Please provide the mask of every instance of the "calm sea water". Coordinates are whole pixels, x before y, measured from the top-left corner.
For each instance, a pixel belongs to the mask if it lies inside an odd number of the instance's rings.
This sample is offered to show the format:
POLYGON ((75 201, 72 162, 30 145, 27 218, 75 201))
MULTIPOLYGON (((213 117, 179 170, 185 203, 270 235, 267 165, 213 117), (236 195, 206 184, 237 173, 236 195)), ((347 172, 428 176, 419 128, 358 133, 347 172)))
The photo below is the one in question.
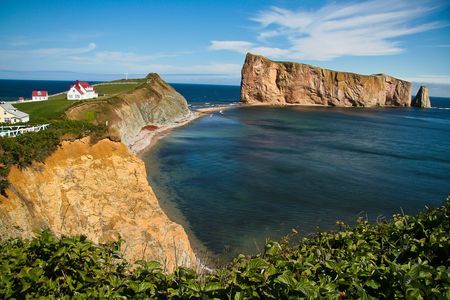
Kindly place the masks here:
MULTIPOLYGON (((188 100, 193 108, 201 106, 219 104, 223 103, 239 101, 240 91, 240 86, 193 84, 172 84, 172 86, 188 100)), ((12 80, 0 79, 0 100, 7 101, 17 100, 21 96, 27 98, 31 98, 31 94, 32 90, 48 90, 50 95, 68 90, 73 81, 60 81, 38 80, 12 80)), ((93 84, 99 82, 89 81, 93 84)))
MULTIPOLYGON (((0 79, 0 100, 4 101, 8 101, 17 100, 19 96, 27 99, 31 98, 32 90, 47 90, 50 95, 68 90, 74 81, 62 81, 40 80, 18 80, 0 79)), ((97 83, 93 81, 92 84, 97 83)))
MULTIPOLYGON (((236 108, 199 119, 188 126, 175 130, 143 156, 147 167, 149 180, 169 216, 184 225, 195 239, 214 253, 226 253, 229 257, 238 252, 256 252, 257 246, 261 248, 266 238, 279 238, 295 228, 302 233, 310 233, 316 230, 333 228, 336 219, 352 222, 357 216, 368 216, 372 221, 381 215, 388 216, 403 209, 406 213, 413 213, 427 205, 439 205, 450 192, 450 98, 431 98, 434 109, 355 109, 291 107, 287 108, 236 108)), ((233 103, 239 99, 239 86, 172 84, 185 97, 192 107, 209 106, 225 103, 233 103)), ((32 89, 47 89, 51 94, 67 90, 71 81, 0 80, 0 100, 15 100, 19 96, 29 96, 32 89)))
MULTIPOLYGON (((387 216, 402 211, 413 214, 427 205, 440 205, 450 193, 450 109, 366 109, 311 107, 272 108, 266 107, 243 107, 223 111, 197 120, 188 126, 175 130, 143 156, 148 172, 148 178, 169 216, 184 225, 198 241, 214 253, 224 253, 231 256, 238 252, 253 252, 262 247, 266 238, 277 239, 289 233, 294 228, 304 234, 333 228, 337 219, 351 223, 360 215, 373 221, 380 216, 387 216)), ((449 106, 450 99, 431 99, 436 103, 441 101, 441 106, 449 106)))

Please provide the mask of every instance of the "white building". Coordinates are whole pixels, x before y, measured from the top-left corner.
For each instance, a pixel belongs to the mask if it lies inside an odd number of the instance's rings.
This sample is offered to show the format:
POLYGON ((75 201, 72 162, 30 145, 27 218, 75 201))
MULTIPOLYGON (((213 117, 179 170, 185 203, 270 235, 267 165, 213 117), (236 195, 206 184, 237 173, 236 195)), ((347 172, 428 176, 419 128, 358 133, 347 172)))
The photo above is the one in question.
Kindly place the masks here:
POLYGON ((67 99, 70 100, 80 100, 96 98, 98 97, 98 95, 90 84, 86 82, 80 82, 77 80, 75 84, 71 86, 70 90, 67 93, 67 99))
POLYGON ((46 91, 39 91, 33 90, 32 93, 32 100, 48 100, 48 92, 46 91))
POLYGON ((0 123, 8 123, 12 124, 17 123, 24 123, 29 121, 29 115, 17 109, 10 104, 8 103, 0 103, 0 123))

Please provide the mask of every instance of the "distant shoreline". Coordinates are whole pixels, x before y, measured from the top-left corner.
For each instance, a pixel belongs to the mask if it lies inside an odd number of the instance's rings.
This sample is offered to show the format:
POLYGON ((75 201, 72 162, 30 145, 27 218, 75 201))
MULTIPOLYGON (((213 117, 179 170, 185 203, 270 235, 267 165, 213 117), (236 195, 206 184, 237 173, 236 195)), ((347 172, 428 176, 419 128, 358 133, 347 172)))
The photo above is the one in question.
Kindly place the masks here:
POLYGON ((140 156, 145 152, 151 149, 158 141, 162 139, 170 133, 172 129, 184 126, 199 118, 203 117, 215 112, 223 110, 227 110, 233 108, 239 107, 241 106, 229 105, 223 105, 225 106, 220 106, 200 108, 196 109, 187 117, 181 120, 176 123, 165 126, 162 126, 156 129, 152 130, 143 128, 133 141, 129 146, 129 149, 134 153, 140 156))

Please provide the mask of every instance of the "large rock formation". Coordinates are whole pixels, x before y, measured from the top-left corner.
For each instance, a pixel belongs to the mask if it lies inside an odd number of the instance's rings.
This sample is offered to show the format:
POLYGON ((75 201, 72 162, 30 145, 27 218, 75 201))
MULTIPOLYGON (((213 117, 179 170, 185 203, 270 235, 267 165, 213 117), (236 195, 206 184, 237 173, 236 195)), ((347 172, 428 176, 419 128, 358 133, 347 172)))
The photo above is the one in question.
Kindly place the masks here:
POLYGON ((261 56, 248 53, 242 70, 241 93, 241 101, 250 104, 296 104, 367 107, 382 106, 410 106, 411 100, 411 83, 383 74, 369 76, 323 69, 305 64, 286 62, 275 62, 261 56))
POLYGON ((429 91, 427 87, 425 86, 421 86, 419 89, 417 94, 414 99, 412 103, 412 106, 416 107, 425 108, 430 108, 431 106, 431 102, 429 96, 429 91))
POLYGON ((0 237, 17 237, 28 238, 33 236, 35 230, 49 229, 57 235, 85 235, 94 242, 101 243, 121 238, 126 241, 123 246, 124 256, 132 262, 139 259, 159 260, 170 272, 176 265, 195 266, 196 259, 185 231, 181 226, 169 220, 160 207, 154 193, 148 184, 144 163, 138 158, 129 152, 125 145, 105 139, 94 145, 90 145, 89 138, 72 142, 63 142, 61 147, 42 163, 35 163, 23 170, 13 166, 8 177, 11 186, 6 190, 7 197, 0 196, 0 237))
POLYGON ((83 102, 68 109, 66 115, 69 119, 88 120, 96 124, 107 124, 110 129, 119 136, 122 142, 129 146, 133 144, 141 129, 148 125, 161 126, 171 125, 178 122, 182 122, 191 116, 192 112, 189 110, 187 102, 184 97, 177 92, 168 84, 164 81, 155 73, 150 73, 146 78, 145 82, 132 91, 117 96, 106 100, 90 101, 83 102))

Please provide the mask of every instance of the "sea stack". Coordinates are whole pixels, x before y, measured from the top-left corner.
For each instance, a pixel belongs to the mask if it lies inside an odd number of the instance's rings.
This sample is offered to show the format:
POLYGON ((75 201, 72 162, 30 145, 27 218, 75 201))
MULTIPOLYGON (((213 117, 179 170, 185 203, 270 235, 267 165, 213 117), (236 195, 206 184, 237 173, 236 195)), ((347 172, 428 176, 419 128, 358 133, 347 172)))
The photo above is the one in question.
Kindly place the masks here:
POLYGON ((242 70, 241 91, 241 102, 252 104, 265 104, 280 105, 291 104, 322 105, 346 107, 411 106, 411 83, 384 74, 370 75, 361 75, 353 73, 333 71, 305 64, 288 62, 275 62, 261 56, 248 53, 242 70))
POLYGON ((429 96, 429 91, 428 87, 424 86, 421 86, 418 91, 412 103, 412 106, 420 108, 430 108, 431 106, 431 104, 429 96))

